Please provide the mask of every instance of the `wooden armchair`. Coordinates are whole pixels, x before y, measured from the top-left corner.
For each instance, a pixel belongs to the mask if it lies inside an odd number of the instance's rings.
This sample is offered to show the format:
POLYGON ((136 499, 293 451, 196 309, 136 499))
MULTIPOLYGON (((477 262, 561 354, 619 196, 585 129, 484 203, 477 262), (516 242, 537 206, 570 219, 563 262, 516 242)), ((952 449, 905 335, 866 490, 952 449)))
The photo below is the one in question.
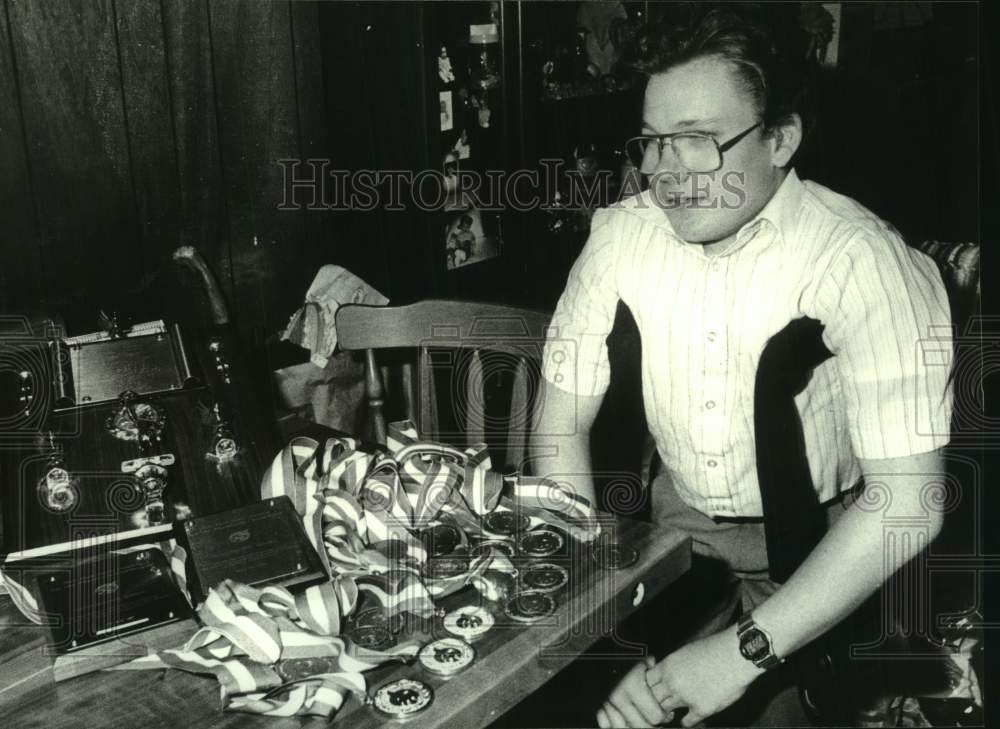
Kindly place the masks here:
POLYGON ((507 466, 519 469, 524 465, 532 410, 539 385, 542 354, 551 313, 503 305, 458 301, 428 300, 400 307, 342 306, 336 313, 337 344, 344 350, 365 350, 366 396, 375 441, 386 443, 386 411, 403 409, 400 414, 414 421, 421 436, 463 446, 483 442, 489 444, 495 467, 507 466))

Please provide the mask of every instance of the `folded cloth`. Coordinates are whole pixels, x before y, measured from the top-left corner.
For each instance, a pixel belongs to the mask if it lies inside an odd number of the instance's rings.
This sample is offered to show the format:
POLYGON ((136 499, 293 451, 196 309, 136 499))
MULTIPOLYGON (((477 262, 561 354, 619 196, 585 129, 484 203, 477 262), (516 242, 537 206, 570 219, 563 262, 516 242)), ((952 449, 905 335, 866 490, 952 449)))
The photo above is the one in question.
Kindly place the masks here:
POLYGON ((311 351, 311 362, 321 368, 325 368, 336 347, 337 339, 335 324, 335 312, 342 304, 361 304, 384 307, 389 301, 385 296, 348 270, 336 265, 328 264, 320 268, 306 294, 304 306, 293 314, 282 336, 282 340, 288 340, 311 351))

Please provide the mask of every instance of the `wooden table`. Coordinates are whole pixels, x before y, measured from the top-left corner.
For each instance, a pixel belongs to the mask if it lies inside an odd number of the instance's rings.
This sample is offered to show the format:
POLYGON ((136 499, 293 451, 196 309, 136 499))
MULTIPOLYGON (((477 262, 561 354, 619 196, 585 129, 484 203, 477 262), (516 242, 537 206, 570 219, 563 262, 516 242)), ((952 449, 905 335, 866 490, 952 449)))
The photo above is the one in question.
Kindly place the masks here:
MULTIPOLYGON (((566 559, 571 573, 570 587, 555 594, 560 606, 553 617, 529 626, 499 625, 475 645, 478 655, 472 667, 449 681, 428 675, 417 665, 390 664, 365 674, 370 691, 394 678, 406 676, 421 679, 433 687, 436 699, 426 711, 406 722, 407 728, 459 727, 471 729, 489 725, 602 638, 612 635, 617 625, 641 605, 681 576, 690 566, 690 538, 640 522, 609 517, 604 527, 620 542, 638 549, 639 562, 620 571, 595 568, 588 551, 576 543, 566 559)), ((282 727, 325 726, 327 721, 310 718, 278 718, 222 712, 217 681, 212 676, 197 676, 178 671, 101 671, 54 684, 42 672, 30 679, 34 689, 0 694, 0 725, 21 728, 131 727, 282 727)), ((0 672, 24 672, 27 666, 39 670, 39 656, 44 647, 44 633, 40 628, 10 625, 16 614, 5 596, 0 601, 0 672)), ((361 729, 394 724, 351 696, 334 719, 334 725, 361 729)), ((465 594, 466 602, 478 599, 465 594)), ((457 594, 448 600, 462 600, 457 594)))

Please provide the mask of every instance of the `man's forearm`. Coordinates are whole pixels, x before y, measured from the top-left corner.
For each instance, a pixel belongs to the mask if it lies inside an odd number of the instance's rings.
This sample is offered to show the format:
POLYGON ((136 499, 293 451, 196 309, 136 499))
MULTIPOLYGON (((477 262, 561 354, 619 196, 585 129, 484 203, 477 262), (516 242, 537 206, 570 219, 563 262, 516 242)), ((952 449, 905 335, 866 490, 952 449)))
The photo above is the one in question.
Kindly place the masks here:
POLYGON ((538 443, 544 443, 546 448, 551 451, 550 455, 539 456, 532 460, 532 471, 535 475, 548 478, 572 489, 577 494, 595 504, 595 487, 592 473, 589 440, 589 434, 576 434, 568 436, 552 436, 536 438, 538 443))
POLYGON ((870 467, 866 469, 866 479, 870 488, 875 481, 891 496, 890 505, 860 506, 854 503, 831 529, 809 557, 782 587, 754 611, 755 621, 771 634, 775 655, 786 657, 828 630, 852 612, 899 568, 927 546, 940 530, 941 514, 928 508, 924 493, 930 484, 940 480, 941 464, 938 454, 926 454, 916 457, 880 462, 885 468, 870 467))
POLYGON ((533 418, 531 471, 535 476, 547 477, 572 488, 576 493, 595 503, 595 490, 591 464, 590 443, 590 431, 604 396, 591 397, 578 395, 564 391, 543 380, 537 408, 533 418))

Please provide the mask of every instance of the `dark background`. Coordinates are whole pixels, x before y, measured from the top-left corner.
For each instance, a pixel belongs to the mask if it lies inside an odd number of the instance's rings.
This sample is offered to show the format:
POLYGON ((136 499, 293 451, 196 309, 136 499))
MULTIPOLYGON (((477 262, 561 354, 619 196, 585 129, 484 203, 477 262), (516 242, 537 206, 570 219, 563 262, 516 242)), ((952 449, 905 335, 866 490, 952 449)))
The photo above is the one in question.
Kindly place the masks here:
MULTIPOLYGON (((195 244, 216 271, 249 347, 254 351, 285 324, 321 263, 338 263, 353 270, 398 302, 434 295, 459 295, 551 305, 582 239, 552 239, 538 225, 516 220, 505 227, 505 254, 497 261, 445 273, 438 221, 418 211, 280 211, 283 175, 278 158, 328 158, 337 169, 434 169, 438 164, 436 50, 456 21, 484 22, 485 3, 398 3, 108 0, 2 0, 0 15, 0 312, 53 311, 63 314, 72 333, 96 330, 96 310, 128 301, 138 309, 133 292, 149 292, 177 244, 195 244)), ((908 239, 978 240, 979 162, 997 162, 996 146, 980 147, 980 124, 991 128, 992 86, 982 89, 988 106, 980 111, 977 90, 979 5, 968 3, 846 4, 838 69, 821 80, 822 121, 813 150, 800 161, 800 173, 846 193, 893 222, 908 239)), ((560 14, 573 23, 573 4, 502 4, 504 84, 491 146, 509 170, 551 155, 571 163, 574 145, 593 141, 607 149, 636 128, 639 95, 633 93, 542 103, 532 86, 532 41, 560 14)))

